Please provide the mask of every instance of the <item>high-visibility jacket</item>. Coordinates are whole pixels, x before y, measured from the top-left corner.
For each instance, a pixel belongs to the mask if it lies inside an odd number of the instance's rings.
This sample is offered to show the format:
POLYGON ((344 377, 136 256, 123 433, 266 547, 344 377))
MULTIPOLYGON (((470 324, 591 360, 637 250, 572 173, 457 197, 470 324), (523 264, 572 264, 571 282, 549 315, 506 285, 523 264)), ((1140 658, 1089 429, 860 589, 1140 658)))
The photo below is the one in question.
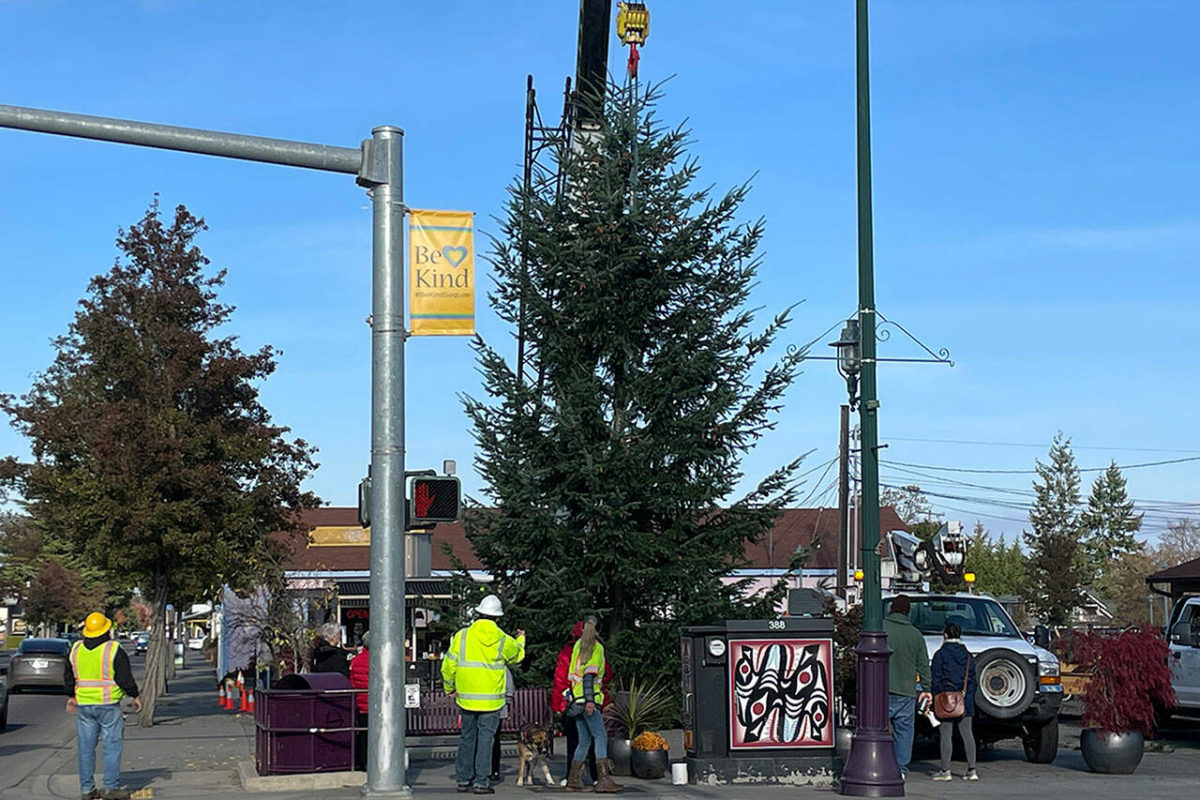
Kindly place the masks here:
POLYGON ((525 653, 525 637, 510 637, 502 631, 493 620, 484 618, 455 633, 443 660, 441 669, 444 691, 456 693, 456 702, 461 708, 471 711, 497 711, 505 705, 506 666, 523 660, 525 653))
POLYGON ((71 667, 75 676, 75 698, 78 705, 93 705, 118 703, 125 695, 115 680, 115 662, 117 652, 120 646, 117 641, 110 640, 97 647, 90 649, 83 646, 83 642, 78 641, 73 644, 69 656, 71 667))
POLYGON ((576 640, 572 650, 568 677, 575 702, 583 702, 594 701, 591 697, 585 698, 585 676, 592 675, 594 696, 596 703, 603 698, 602 683, 606 665, 603 645, 597 641, 589 660, 581 665, 580 660, 580 641, 576 640))

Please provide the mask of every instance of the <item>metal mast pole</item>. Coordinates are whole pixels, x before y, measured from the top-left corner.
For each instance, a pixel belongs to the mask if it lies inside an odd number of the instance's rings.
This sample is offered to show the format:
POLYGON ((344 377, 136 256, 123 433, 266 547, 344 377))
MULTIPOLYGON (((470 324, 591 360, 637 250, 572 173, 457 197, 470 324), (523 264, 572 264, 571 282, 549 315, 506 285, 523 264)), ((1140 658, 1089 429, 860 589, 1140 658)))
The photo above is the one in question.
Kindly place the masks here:
POLYGON ((856 0, 857 177, 859 262, 858 271, 861 372, 860 378, 861 468, 862 481, 861 540, 864 622, 856 652, 858 681, 858 725, 843 774, 842 793, 850 796, 879 797, 904 796, 904 785, 888 729, 888 659, 891 653, 883 630, 879 546, 880 531, 878 487, 878 412, 875 335, 876 323, 873 271, 873 232, 871 182, 868 22, 868 0, 856 0))
POLYGON ((840 409, 838 492, 839 514, 839 527, 837 573, 837 594, 844 599, 848 597, 849 574, 848 565, 851 539, 849 521, 849 406, 843 404, 840 409))
POLYGON ((372 622, 370 657, 368 774, 364 794, 373 797, 412 797, 405 783, 405 720, 403 702, 405 675, 405 626, 406 620, 404 554, 405 521, 404 384, 404 314, 402 152, 403 130, 385 125, 374 129, 371 151, 382 181, 372 187, 373 213, 372 390, 372 472, 370 562, 371 573, 370 618, 372 622))
POLYGON ((404 713, 403 709, 405 589, 404 584, 404 400, 403 363, 404 329, 402 229, 402 130, 388 126, 380 127, 356 149, 5 105, 0 105, 0 127, 10 128, 351 174, 370 191, 374 202, 372 352, 372 467, 379 488, 372 494, 371 613, 379 628, 372 634, 371 661, 370 769, 364 793, 373 797, 411 798, 411 792, 404 784, 404 713))

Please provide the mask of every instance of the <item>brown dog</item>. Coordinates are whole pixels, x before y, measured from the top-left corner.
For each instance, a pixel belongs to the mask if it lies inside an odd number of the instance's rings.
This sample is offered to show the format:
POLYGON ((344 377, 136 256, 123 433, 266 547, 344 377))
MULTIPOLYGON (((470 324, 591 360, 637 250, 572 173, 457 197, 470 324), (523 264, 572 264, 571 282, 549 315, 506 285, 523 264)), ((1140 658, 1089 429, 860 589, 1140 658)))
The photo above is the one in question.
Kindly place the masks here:
POLYGON ((519 764, 517 785, 533 785, 533 771, 539 763, 547 786, 557 786, 552 777, 547 762, 552 752, 553 739, 550 731, 533 723, 527 723, 521 726, 518 737, 518 752, 519 764))

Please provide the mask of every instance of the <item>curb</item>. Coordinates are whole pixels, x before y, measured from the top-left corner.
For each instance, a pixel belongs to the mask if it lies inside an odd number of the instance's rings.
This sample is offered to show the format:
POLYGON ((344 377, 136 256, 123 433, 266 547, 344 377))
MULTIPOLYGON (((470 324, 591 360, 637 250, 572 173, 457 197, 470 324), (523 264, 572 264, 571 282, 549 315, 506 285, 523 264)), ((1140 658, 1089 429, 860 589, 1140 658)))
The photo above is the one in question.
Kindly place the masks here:
POLYGON ((249 792, 317 791, 344 788, 357 788, 365 785, 366 773, 350 771, 319 773, 306 773, 291 775, 259 776, 252 761, 247 760, 238 762, 237 773, 242 789, 249 792))

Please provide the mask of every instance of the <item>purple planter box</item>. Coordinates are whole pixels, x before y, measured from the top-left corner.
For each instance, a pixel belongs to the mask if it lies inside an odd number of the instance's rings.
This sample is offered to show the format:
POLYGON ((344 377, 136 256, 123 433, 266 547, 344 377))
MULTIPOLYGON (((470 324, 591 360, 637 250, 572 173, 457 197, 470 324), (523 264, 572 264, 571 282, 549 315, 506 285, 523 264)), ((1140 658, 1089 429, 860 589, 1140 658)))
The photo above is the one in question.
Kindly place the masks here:
POLYGON ((344 771, 352 769, 354 740, 354 693, 348 679, 337 672, 285 676, 274 688, 257 692, 255 708, 256 740, 256 769, 259 775, 268 775, 344 771))

